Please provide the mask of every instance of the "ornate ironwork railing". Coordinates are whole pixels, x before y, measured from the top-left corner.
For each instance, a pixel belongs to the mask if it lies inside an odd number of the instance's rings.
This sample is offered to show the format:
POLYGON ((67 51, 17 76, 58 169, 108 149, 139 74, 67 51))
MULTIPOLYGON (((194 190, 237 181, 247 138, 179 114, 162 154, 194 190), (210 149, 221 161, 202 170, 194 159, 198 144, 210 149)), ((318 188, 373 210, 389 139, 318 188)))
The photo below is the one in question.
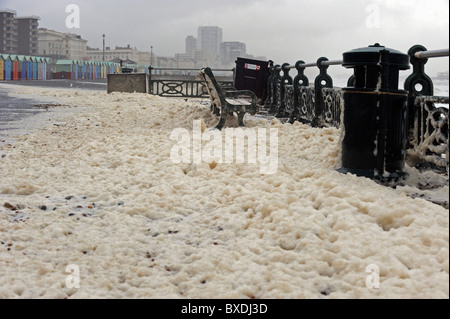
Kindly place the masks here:
MULTIPOLYGON (((149 93, 155 95, 166 97, 198 98, 207 98, 209 97, 204 81, 198 79, 196 75, 184 75, 179 73, 197 72, 200 70, 195 69, 173 68, 158 68, 150 67, 149 78, 149 93), (153 74, 154 71, 161 72, 166 72, 171 74, 153 74)), ((232 75, 228 76, 217 77, 219 84, 225 88, 232 88, 234 84, 232 75)), ((228 70, 220 69, 215 71, 227 73, 228 72, 234 72, 234 70, 228 70)))
POLYGON ((342 89, 337 89, 323 88, 322 91, 323 104, 324 110, 323 108, 324 114, 324 121, 327 126, 333 126, 338 128, 341 124, 342 96, 342 89))
MULTIPOLYGON (((323 57, 314 63, 307 63, 299 60, 293 67, 286 63, 280 66, 271 62, 269 69, 270 73, 267 83, 267 95, 264 105, 268 112, 276 116, 289 118, 289 124, 298 121, 309 124, 315 127, 340 127, 342 112, 342 90, 333 86, 333 79, 326 73, 330 65, 342 65, 343 61, 339 60, 331 61, 323 57), (312 86, 304 71, 310 67, 317 67, 320 71, 312 86), (293 69, 297 69, 297 75, 293 78, 289 73, 293 69)), ((449 148, 448 139, 449 131, 448 108, 442 107, 436 107, 436 104, 449 104, 448 97, 434 97, 433 82, 425 73, 425 65, 429 58, 449 56, 449 50, 443 50, 427 51, 423 46, 414 46, 409 51, 410 59, 414 69, 412 73, 405 83, 405 90, 409 92, 409 101, 408 106, 409 116, 408 120, 409 136, 408 155, 417 157, 425 162, 433 163, 438 166, 448 166, 449 160, 449 148), (422 87, 419 91, 417 85, 422 87)), ((168 97, 197 98, 207 98, 208 96, 204 82, 194 76, 181 74, 199 71, 195 69, 169 68, 156 68, 150 67, 149 78, 150 94, 168 97), (153 74, 156 70, 157 74, 163 72, 174 73, 169 75, 153 74)), ((233 76, 217 77, 220 85, 226 88, 234 88, 234 70, 222 70, 218 69, 214 72, 233 73, 233 76)), ((354 80, 353 75, 348 81, 348 87, 353 86, 354 80)))
POLYGON ((409 154, 418 156, 423 160, 427 162, 432 163, 438 166, 444 166, 448 165, 449 153, 449 146, 448 142, 449 132, 449 109, 442 107, 436 107, 436 104, 449 104, 449 97, 424 96, 416 97, 414 102, 415 110, 414 121, 412 125, 410 137, 410 145, 409 154))
MULTIPOLYGON (((293 67, 288 64, 278 65, 271 64, 269 68, 270 73, 267 86, 267 97, 264 105, 268 112, 278 117, 289 117, 289 124, 297 121, 309 124, 315 127, 340 127, 342 112, 342 90, 333 86, 333 80, 327 73, 328 67, 332 65, 342 65, 342 60, 330 61, 326 58, 321 58, 315 63, 307 63, 299 60, 293 67), (315 80, 313 86, 303 72, 310 67, 318 67, 320 73, 315 80), (294 79, 289 75, 289 71, 295 68, 298 73, 294 79)), ((438 166, 448 168, 449 162, 449 112, 448 107, 437 107, 436 104, 449 104, 449 97, 434 97, 433 82, 425 73, 425 65, 429 58, 447 56, 449 55, 449 49, 443 50, 428 51, 420 45, 412 47, 408 53, 413 67, 413 72, 405 82, 405 90, 409 92, 409 101, 408 105, 409 117, 408 125, 409 129, 409 136, 408 155, 414 156, 424 162, 432 163, 438 166), (417 89, 418 84, 422 89, 417 89)), ((353 75, 347 82, 349 87, 353 86, 354 80, 353 75)))
POLYGON ((413 73, 409 76, 405 82, 405 90, 409 91, 409 114, 410 146, 408 153, 424 161, 443 167, 447 166, 447 174, 449 169, 449 108, 437 107, 436 104, 449 104, 449 97, 434 97, 434 87, 433 82, 429 76, 425 73, 425 66, 430 58, 449 56, 449 49, 429 51, 424 47, 420 45, 415 45, 409 51, 410 61, 413 66, 413 73))

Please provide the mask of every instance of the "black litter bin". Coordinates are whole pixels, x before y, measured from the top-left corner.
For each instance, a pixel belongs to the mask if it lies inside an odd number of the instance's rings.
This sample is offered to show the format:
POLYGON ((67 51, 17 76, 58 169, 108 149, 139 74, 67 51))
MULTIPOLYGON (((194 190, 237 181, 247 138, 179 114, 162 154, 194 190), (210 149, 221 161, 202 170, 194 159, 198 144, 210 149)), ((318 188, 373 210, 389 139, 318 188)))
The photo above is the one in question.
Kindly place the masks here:
POLYGON ((354 69, 354 82, 352 87, 343 88, 344 110, 344 137, 342 143, 341 157, 343 167, 341 171, 345 173, 349 172, 361 176, 372 178, 389 179, 404 176, 406 136, 407 104, 408 92, 398 89, 399 79, 399 71, 409 69, 409 56, 398 51, 386 48, 378 44, 369 47, 358 49, 344 53, 344 67, 354 69))
POLYGON ((267 82, 269 75, 269 62, 250 59, 241 58, 237 58, 236 65, 235 88, 238 90, 249 90, 255 93, 258 98, 262 100, 265 100, 267 93, 267 82))

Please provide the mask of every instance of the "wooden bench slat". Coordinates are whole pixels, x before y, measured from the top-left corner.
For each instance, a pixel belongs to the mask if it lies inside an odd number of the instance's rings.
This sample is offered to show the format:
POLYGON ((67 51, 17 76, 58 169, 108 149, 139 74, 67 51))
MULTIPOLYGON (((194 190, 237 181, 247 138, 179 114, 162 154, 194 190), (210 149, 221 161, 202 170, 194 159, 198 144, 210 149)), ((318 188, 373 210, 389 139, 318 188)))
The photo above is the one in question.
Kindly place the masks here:
POLYGON ((241 99, 235 99, 227 98, 226 101, 231 104, 234 105, 239 105, 250 106, 251 104, 251 102, 241 99))

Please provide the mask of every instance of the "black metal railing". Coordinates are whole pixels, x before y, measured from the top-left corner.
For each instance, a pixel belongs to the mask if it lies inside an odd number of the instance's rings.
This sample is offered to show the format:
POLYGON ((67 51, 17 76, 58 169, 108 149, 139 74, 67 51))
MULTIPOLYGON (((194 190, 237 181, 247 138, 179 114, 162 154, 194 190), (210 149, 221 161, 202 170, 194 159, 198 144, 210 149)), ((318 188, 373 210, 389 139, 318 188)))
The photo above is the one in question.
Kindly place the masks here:
MULTIPOLYGON (((343 96, 342 89, 334 87, 333 79, 328 73, 328 67, 333 66, 342 66, 343 60, 329 60, 322 56, 315 63, 306 63, 300 60, 295 65, 270 63, 266 98, 262 109, 275 116, 287 118, 289 123, 297 121, 308 124, 314 127, 333 127, 340 128, 342 121, 342 113, 343 96), (320 74, 311 82, 305 74, 305 69, 317 67, 320 74), (294 69, 298 72, 294 77, 290 72, 294 69)), ((448 172, 449 154, 449 128, 448 109, 438 104, 449 104, 449 98, 434 96, 433 80, 425 73, 425 65, 429 58, 442 57, 449 57, 449 49, 428 51, 424 46, 416 45, 409 50, 410 61, 413 67, 413 72, 405 82, 405 90, 409 92, 408 113, 407 125, 409 129, 409 136, 407 153, 424 161, 440 166, 447 166, 448 172)), ((209 98, 204 81, 196 78, 197 69, 171 68, 164 68, 150 67, 149 78, 150 94, 168 97, 199 98, 209 98)), ((229 73, 225 76, 217 76, 220 85, 230 88, 234 86, 235 69, 216 69, 214 74, 229 73)), ((354 75, 348 79, 348 87, 354 86, 354 75)))
POLYGON ((438 166, 447 166, 447 172, 448 174, 449 156, 449 109, 438 105, 443 104, 449 105, 449 97, 444 97, 434 96, 434 85, 432 79, 425 73, 425 67, 429 58, 433 58, 449 56, 449 49, 428 51, 426 48, 420 45, 415 45, 408 52, 413 69, 413 73, 409 76, 405 82, 405 88, 409 93, 409 146, 408 153, 426 162, 432 163, 438 166))
MULTIPOLYGON (((278 117, 287 117, 290 124, 296 121, 309 124, 315 127, 340 127, 342 120, 342 89, 333 87, 333 80, 327 72, 329 65, 343 65, 343 60, 331 61, 323 57, 315 63, 306 63, 300 60, 293 66, 286 63, 281 65, 272 63, 269 68, 270 73, 267 86, 267 96, 264 106, 268 113, 278 117), (315 67, 319 68, 319 75, 315 78, 313 86, 305 73, 305 69, 315 67), (293 69, 297 69, 297 75, 293 78, 289 73, 293 69)), ((407 123, 409 130, 409 143, 407 153, 425 162, 431 163, 441 167, 447 167, 448 173, 449 157, 449 128, 448 107, 438 106, 440 104, 449 104, 449 97, 434 96, 433 80, 425 73, 425 65, 429 58, 442 57, 449 57, 449 49, 428 51, 423 46, 417 45, 409 50, 410 61, 413 66, 413 72, 405 82, 405 90, 409 92, 408 110, 409 114, 407 123)), ((348 79, 348 87, 353 86, 354 80, 353 76, 348 79)))
POLYGON ((303 61, 298 61, 293 67, 286 63, 282 65, 270 65, 269 70, 270 74, 268 82, 268 96, 265 103, 268 112, 273 114, 277 117, 289 117, 289 124, 298 121, 310 124, 317 127, 332 126, 339 127, 341 120, 341 89, 333 87, 333 80, 327 71, 330 65, 342 65, 343 61, 331 61, 322 56, 316 63, 306 63, 303 61), (305 74, 305 69, 312 67, 319 67, 319 75, 315 78, 313 86, 310 86, 310 81, 305 74), (289 74, 289 71, 295 68, 298 73, 293 80, 289 74))
MULTIPOLYGON (((149 67, 149 93, 155 95, 166 97, 199 98, 209 98, 207 89, 203 80, 197 78, 198 69, 180 68, 169 68, 149 67)), ((225 88, 232 88, 234 85, 234 69, 216 69, 215 72, 230 75, 217 76, 219 84, 225 88)))

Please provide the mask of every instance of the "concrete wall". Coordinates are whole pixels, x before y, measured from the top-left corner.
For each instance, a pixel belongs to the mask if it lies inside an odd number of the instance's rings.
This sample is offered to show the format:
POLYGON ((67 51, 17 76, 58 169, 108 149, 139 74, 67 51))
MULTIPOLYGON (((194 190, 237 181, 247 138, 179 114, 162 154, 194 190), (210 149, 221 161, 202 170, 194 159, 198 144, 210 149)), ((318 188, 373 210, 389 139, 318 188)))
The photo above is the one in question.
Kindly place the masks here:
POLYGON ((107 78, 108 90, 108 94, 114 92, 135 93, 133 92, 140 93, 148 93, 149 89, 148 82, 148 75, 143 73, 134 73, 130 74, 108 74, 107 78))

